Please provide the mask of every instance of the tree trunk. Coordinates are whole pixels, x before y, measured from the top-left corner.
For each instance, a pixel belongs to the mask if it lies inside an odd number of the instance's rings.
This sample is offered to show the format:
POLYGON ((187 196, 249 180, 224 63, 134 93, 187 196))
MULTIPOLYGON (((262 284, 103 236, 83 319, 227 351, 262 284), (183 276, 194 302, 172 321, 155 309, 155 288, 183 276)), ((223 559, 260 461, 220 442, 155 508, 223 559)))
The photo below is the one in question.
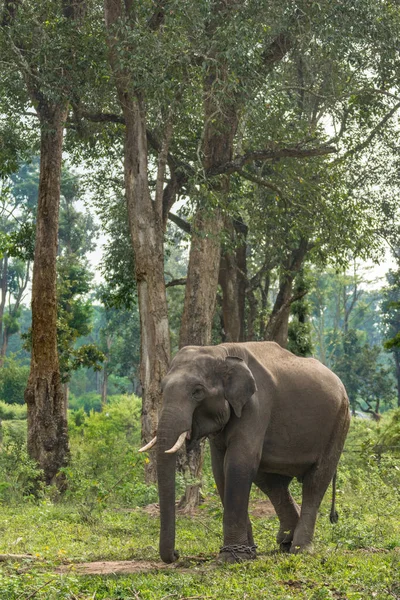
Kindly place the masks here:
POLYGON ((222 218, 218 210, 212 215, 205 209, 197 212, 192 230, 192 237, 186 285, 184 306, 180 331, 179 344, 180 348, 187 345, 208 345, 211 341, 212 322, 215 308, 220 259, 220 235, 222 224, 222 218))
MULTIPOLYGON (((163 219, 162 192, 158 194, 154 202, 151 197, 148 180, 148 162, 146 128, 146 118, 143 100, 139 91, 135 90, 128 73, 121 69, 115 46, 115 30, 109 38, 110 51, 110 62, 116 78, 118 97, 125 119, 124 164, 124 179, 131 238, 134 252, 140 320, 141 344, 140 377, 143 389, 142 406, 142 442, 147 443, 155 436, 158 423, 158 415, 162 400, 161 387, 161 380, 167 371, 170 358, 170 344, 166 293, 164 277, 164 251, 163 244, 165 223, 163 219)), ((111 28, 126 12, 121 0, 105 0, 105 13, 107 27, 111 28)), ((147 482, 156 482, 156 464, 154 452, 150 452, 145 474, 147 482)), ((158 168, 163 168, 161 160, 158 168)))
POLYGON ((279 284, 279 290, 273 309, 266 327, 265 338, 267 340, 274 341, 285 348, 287 344, 288 327, 291 303, 297 298, 292 296, 293 282, 297 274, 301 268, 308 249, 308 243, 306 239, 302 239, 298 247, 292 251, 291 255, 283 266, 279 284))
POLYGON ((107 398, 108 378, 109 375, 107 369, 107 365, 105 365, 103 371, 103 377, 101 387, 101 405, 103 409, 106 406, 107 402, 107 398))
MULTIPOLYGON (((4 343, 4 334, 5 334, 3 322, 6 300, 7 292, 8 284, 7 286, 8 278, 7 280, 8 272, 8 257, 5 253, 0 260, 0 289, 1 293, 0 304, 0 342, 4 343)), ((0 367, 3 363, 3 360, 0 361, 0 367)))
POLYGON ((31 458, 35 460, 43 471, 46 484, 58 483, 62 488, 64 478, 58 474, 60 468, 66 464, 69 453, 65 400, 59 370, 57 343, 56 259, 57 249, 61 167, 63 139, 63 129, 67 114, 67 103, 60 106, 42 106, 38 109, 41 127, 40 170, 35 249, 32 284, 32 349, 30 374, 25 394, 28 416, 28 451, 31 458))
MULTIPOLYGON (((186 345, 207 345, 211 343, 212 324, 216 301, 221 250, 221 234, 223 226, 223 217, 219 208, 211 209, 206 200, 199 205, 193 224, 184 306, 179 341, 180 348, 186 345)), ((232 93, 216 94, 214 87, 218 81, 219 85, 228 78, 228 70, 222 58, 218 70, 215 66, 209 67, 204 83, 203 105, 204 109, 204 125, 202 151, 202 165, 205 173, 214 168, 231 160, 233 153, 233 143, 238 124, 238 101, 232 93)), ((195 481, 199 478, 202 468, 204 453, 204 446, 200 445, 193 450, 190 459, 183 467, 195 481)), ((213 19, 208 27, 211 36, 216 27, 231 15, 233 1, 215 3, 213 19)), ((225 175, 207 185, 207 196, 216 196, 222 203, 226 200, 229 190, 229 176, 225 175)), ((198 505, 200 500, 200 482, 187 487, 181 505, 191 507, 198 505)))
MULTIPOLYGON (((151 198, 148 186, 147 171, 147 146, 144 110, 137 100, 128 102, 128 98, 124 98, 124 110, 126 123, 125 152, 125 186, 131 235, 135 256, 136 274, 141 332, 141 356, 140 371, 143 390, 142 411, 142 442, 147 443, 156 435, 158 421, 158 414, 162 403, 161 381, 168 369, 170 358, 170 344, 166 292, 164 276, 164 251, 163 247, 164 229, 161 212, 151 198)), ((146 477, 147 482, 156 482, 156 463, 154 453, 150 453, 151 459, 147 466, 146 477)))
POLYGON ((3 331, 3 338, 0 353, 0 366, 2 366, 3 365, 7 350, 9 339, 9 334, 8 329, 6 326, 3 331))
POLYGON ((397 392, 397 405, 400 409, 400 349, 395 349, 394 353, 394 357, 396 368, 397 392))
POLYGON ((225 225, 229 233, 232 248, 228 248, 221 256, 219 275, 219 283, 222 289, 222 304, 223 326, 226 342, 237 342, 244 341, 245 337, 245 325, 244 321, 245 307, 245 298, 247 281, 246 272, 246 245, 245 240, 238 238, 237 233, 246 234, 248 229, 241 220, 233 220, 229 217, 225 219, 225 225))

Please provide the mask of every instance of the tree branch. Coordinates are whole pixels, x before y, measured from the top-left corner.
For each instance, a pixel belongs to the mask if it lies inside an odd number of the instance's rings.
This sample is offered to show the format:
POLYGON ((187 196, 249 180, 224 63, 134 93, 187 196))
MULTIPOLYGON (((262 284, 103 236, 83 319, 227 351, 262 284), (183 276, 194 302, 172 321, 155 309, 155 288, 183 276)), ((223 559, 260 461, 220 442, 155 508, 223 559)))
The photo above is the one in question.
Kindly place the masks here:
POLYGON ((207 171, 207 176, 212 177, 223 174, 231 174, 238 171, 245 165, 257 160, 265 162, 276 160, 283 158, 306 158, 325 155, 338 152, 334 146, 326 145, 314 148, 306 148, 302 149, 297 146, 284 148, 273 147, 257 151, 253 151, 237 157, 231 161, 221 165, 212 168, 207 171))
POLYGON ((171 287, 182 285, 186 285, 187 279, 185 278, 179 278, 181 279, 170 280, 172 281, 168 282, 165 284, 166 288, 171 287))
POLYGON ((281 32, 275 39, 264 51, 262 56, 264 64, 268 67, 272 67, 275 63, 281 61, 286 54, 292 49, 293 45, 293 40, 287 33, 281 32))
POLYGON ((280 188, 268 182, 262 178, 255 175, 250 174, 246 172, 241 169, 240 169, 236 172, 240 175, 245 179, 246 179, 263 187, 265 187, 277 193, 278 195, 279 196, 283 198, 284 196, 280 188))
POLYGON ((169 220, 176 224, 178 227, 184 231, 189 234, 191 233, 191 225, 186 221, 177 215, 174 214, 170 212, 169 211, 168 216, 169 220))
POLYGON ((364 141, 354 147, 348 151, 342 156, 333 161, 332 166, 340 163, 344 161, 358 152, 364 150, 371 142, 374 138, 381 130, 391 118, 400 108, 400 102, 398 102, 381 120, 371 132, 364 141))

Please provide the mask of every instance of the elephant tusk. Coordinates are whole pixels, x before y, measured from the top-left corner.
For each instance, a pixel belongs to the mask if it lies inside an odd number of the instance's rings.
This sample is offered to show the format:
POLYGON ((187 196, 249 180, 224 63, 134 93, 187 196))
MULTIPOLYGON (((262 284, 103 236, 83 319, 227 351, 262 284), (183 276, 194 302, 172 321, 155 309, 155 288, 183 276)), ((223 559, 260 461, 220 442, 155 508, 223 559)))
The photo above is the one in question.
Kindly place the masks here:
POLYGON ((171 454, 176 452, 181 448, 185 441, 188 431, 184 431, 179 437, 177 441, 173 447, 168 450, 165 451, 165 453, 169 453, 171 454))
POLYGON ((157 436, 155 436, 151 441, 137 451, 140 452, 144 452, 150 449, 156 444, 157 440, 157 436))

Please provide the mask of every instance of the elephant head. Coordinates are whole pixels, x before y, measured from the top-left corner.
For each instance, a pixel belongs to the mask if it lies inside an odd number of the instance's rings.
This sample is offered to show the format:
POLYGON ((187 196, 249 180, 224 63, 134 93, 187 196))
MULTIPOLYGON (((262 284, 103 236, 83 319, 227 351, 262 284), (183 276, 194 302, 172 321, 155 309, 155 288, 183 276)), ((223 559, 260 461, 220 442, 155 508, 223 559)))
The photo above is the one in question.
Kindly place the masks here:
POLYGON ((174 357, 170 368, 162 383, 163 403, 156 438, 140 450, 147 450, 157 442, 157 465, 161 524, 160 537, 160 554, 163 561, 169 563, 177 559, 178 555, 175 549, 175 481, 176 453, 185 442, 188 452, 202 438, 222 431, 232 418, 240 418, 244 406, 256 390, 256 383, 250 370, 243 359, 233 356, 222 356, 222 352, 210 347, 185 347, 174 357))

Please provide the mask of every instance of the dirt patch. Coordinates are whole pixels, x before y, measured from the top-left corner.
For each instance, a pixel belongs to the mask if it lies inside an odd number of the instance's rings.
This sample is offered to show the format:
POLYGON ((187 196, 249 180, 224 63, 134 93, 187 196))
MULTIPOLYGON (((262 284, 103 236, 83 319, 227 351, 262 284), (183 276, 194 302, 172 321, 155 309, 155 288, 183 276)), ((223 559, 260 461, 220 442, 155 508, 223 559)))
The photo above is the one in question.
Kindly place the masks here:
POLYGON ((159 504, 157 503, 152 503, 154 504, 150 504, 142 508, 143 512, 144 512, 150 516, 155 517, 159 516, 159 504))
POLYGON ((192 572, 194 567, 198 568, 215 568, 216 564, 213 556, 188 556, 172 564, 166 564, 160 561, 131 560, 121 561, 101 561, 82 563, 64 564, 57 568, 55 572, 64 574, 67 573, 73 573, 79 575, 103 575, 124 574, 145 573, 163 570, 178 570, 181 572, 192 572))
POLYGON ((249 512, 250 516, 257 518, 270 518, 276 515, 276 513, 272 504, 269 500, 252 500, 249 505, 249 512))
MULTIPOLYGON (((250 501, 249 510, 250 515, 256 518, 262 518, 260 517, 269 518, 277 515, 270 501, 266 499, 258 499, 250 501)), ((159 506, 158 502, 153 504, 150 504, 141 509, 150 516, 155 517, 159 516, 159 506)), ((177 508, 177 514, 188 514, 184 510, 177 508)), ((196 515, 199 511, 196 509, 190 511, 190 515, 196 515)))
POLYGON ((83 575, 101 575, 122 574, 139 573, 165 569, 171 569, 176 568, 172 565, 168 565, 162 562, 140 561, 96 561, 98 562, 79 563, 67 565, 61 565, 55 572, 62 573, 73 573, 83 575))

